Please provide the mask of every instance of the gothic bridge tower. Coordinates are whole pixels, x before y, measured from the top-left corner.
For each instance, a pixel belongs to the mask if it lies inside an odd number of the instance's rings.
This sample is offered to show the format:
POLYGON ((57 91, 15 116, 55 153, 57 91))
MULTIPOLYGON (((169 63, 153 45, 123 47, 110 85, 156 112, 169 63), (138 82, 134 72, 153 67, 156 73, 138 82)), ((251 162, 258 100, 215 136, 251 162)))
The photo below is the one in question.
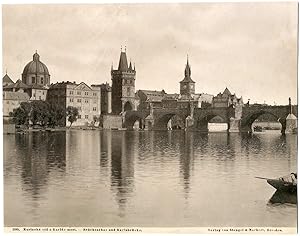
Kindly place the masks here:
POLYGON ((183 80, 181 81, 180 82, 180 93, 182 97, 186 99, 191 98, 194 96, 195 92, 195 83, 191 78, 191 70, 188 59, 187 57, 187 62, 184 73, 185 76, 183 80))
POLYGON ((135 80, 136 72, 135 68, 136 67, 132 68, 132 63, 128 64, 126 53, 126 47, 125 52, 121 51, 119 62, 118 69, 114 70, 112 65, 111 71, 112 85, 112 114, 119 114, 122 112, 130 110, 135 110, 135 80))

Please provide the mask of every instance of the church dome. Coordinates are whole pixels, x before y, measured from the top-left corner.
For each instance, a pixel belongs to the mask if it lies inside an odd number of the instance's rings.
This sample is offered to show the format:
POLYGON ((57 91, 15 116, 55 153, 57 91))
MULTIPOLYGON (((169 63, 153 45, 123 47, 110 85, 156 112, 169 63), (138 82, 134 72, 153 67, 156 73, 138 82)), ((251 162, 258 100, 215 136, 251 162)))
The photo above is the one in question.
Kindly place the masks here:
POLYGON ((23 75, 25 76, 29 74, 40 74, 49 75, 49 73, 48 69, 46 65, 40 61, 40 57, 38 53, 35 53, 33 56, 33 61, 29 62, 25 67, 23 71, 23 75))
POLYGON ((28 85, 37 84, 42 86, 49 85, 50 85, 50 75, 48 69, 46 65, 40 61, 40 57, 38 53, 36 52, 33 56, 33 60, 27 64, 24 68, 22 75, 22 82, 28 85))

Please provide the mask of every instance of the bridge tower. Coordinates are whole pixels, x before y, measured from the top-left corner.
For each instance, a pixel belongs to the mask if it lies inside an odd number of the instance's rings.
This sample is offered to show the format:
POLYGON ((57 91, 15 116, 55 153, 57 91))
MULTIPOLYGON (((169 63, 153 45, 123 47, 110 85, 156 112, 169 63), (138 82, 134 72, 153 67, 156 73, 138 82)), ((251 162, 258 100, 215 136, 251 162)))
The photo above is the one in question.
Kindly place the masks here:
POLYGON ((191 78, 191 68, 189 64, 188 57, 187 58, 187 62, 184 73, 185 76, 183 80, 181 81, 180 82, 180 93, 182 97, 191 98, 192 98, 195 93, 195 83, 191 78))
POLYGON ((114 70, 112 65, 111 71, 112 87, 112 114, 119 114, 129 110, 135 110, 136 106, 135 95, 135 78, 136 74, 135 65, 133 69, 131 61, 128 67, 128 64, 126 52, 126 47, 124 52, 121 47, 121 50, 119 62, 118 69, 114 70))

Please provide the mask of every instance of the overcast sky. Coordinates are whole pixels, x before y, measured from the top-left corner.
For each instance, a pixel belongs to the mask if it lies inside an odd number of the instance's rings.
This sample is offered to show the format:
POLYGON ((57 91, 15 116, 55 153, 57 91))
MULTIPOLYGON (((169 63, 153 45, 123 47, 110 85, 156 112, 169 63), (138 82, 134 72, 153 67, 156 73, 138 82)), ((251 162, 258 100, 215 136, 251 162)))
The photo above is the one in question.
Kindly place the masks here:
POLYGON ((46 64, 51 75, 51 82, 66 81, 86 82, 88 84, 111 82, 110 71, 112 61, 115 68, 118 64, 121 45, 126 46, 128 59, 135 63, 137 72, 136 89, 165 90, 170 93, 179 93, 179 81, 183 79, 187 53, 191 64, 192 78, 196 83, 196 92, 216 95, 227 87, 238 96, 243 96, 244 101, 274 104, 288 104, 288 96, 292 97, 292 102, 296 104, 297 80, 297 3, 251 3, 175 4, 87 5, 4 5, 2 9, 3 25, 3 76, 7 68, 9 76, 14 80, 20 79, 24 67, 31 59, 36 49, 40 55, 41 61, 46 64))

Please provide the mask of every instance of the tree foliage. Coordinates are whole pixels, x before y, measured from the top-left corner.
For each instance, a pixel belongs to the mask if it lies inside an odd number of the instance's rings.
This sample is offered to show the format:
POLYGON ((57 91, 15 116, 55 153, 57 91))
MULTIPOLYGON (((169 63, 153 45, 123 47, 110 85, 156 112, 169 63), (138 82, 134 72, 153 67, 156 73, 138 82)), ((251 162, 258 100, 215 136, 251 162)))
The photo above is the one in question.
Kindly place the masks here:
POLYGON ((76 121, 79 115, 79 113, 78 108, 70 106, 68 106, 66 110, 66 114, 67 118, 70 123, 70 127, 69 127, 70 129, 73 123, 74 122, 76 121))
POLYGON ((18 108, 13 110, 13 112, 10 112, 10 116, 12 117, 13 124, 14 123, 18 125, 27 125, 28 127, 29 123, 31 110, 31 104, 27 102, 22 102, 18 108))
POLYGON ((13 110, 10 114, 13 122, 18 125, 29 125, 30 121, 34 125, 40 125, 44 127, 47 126, 52 127, 59 126, 63 126, 65 122, 66 116, 66 109, 61 107, 59 104, 51 104, 45 101, 34 101, 30 102, 24 102, 19 105, 21 106, 13 110))

